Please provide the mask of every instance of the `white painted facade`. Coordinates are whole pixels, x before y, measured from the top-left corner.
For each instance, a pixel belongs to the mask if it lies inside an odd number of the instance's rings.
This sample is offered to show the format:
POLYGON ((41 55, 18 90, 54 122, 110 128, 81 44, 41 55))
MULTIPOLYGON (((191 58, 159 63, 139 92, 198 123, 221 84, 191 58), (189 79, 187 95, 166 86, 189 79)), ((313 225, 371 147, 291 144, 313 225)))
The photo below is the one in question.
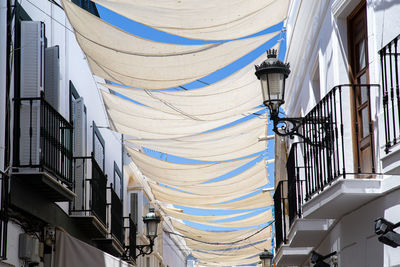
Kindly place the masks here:
MULTIPOLYGON (((386 150, 383 84, 381 63, 379 51, 400 34, 400 1, 391 0, 329 0, 325 1, 313 0, 293 0, 289 11, 287 25, 287 45, 286 62, 290 63, 291 73, 286 82, 284 111, 288 117, 298 117, 307 115, 334 87, 351 83, 349 69, 351 59, 349 57, 348 18, 361 2, 366 2, 368 50, 369 84, 379 84, 380 88, 376 87, 370 89, 370 110, 372 124, 375 170, 373 175, 358 175, 356 166, 357 158, 354 134, 354 114, 351 115, 353 97, 349 90, 342 90, 343 141, 339 141, 344 150, 345 160, 339 155, 340 164, 346 165, 347 177, 341 175, 307 198, 303 195, 301 201, 302 216, 296 218, 292 224, 286 226, 286 242, 276 248, 274 261, 279 266, 314 266, 310 263, 311 251, 313 250, 324 256, 336 250, 336 256, 324 260, 332 266, 348 267, 353 266, 400 266, 400 248, 394 248, 379 242, 374 230, 374 220, 380 217, 397 224, 400 220, 400 162, 399 143, 392 145, 387 153, 386 150)), ((304 166, 305 151, 302 147, 298 156, 298 166, 304 166)), ((387 119, 397 127, 397 138, 400 129, 398 115, 387 119)), ((293 141, 288 138, 288 152, 293 141)), ((300 177, 305 179, 304 174, 300 170, 300 177)), ((288 220, 288 214, 285 210, 285 220, 288 220)), ((396 111, 399 103, 394 103, 396 111)))
MULTIPOLYGON (((96 124, 105 142, 105 165, 104 172, 107 176, 107 187, 112 185, 114 177, 114 165, 118 166, 119 170, 124 172, 123 166, 130 163, 129 157, 123 157, 122 136, 109 130, 107 117, 100 93, 95 82, 105 82, 92 76, 85 56, 76 41, 74 33, 58 0, 28 0, 19 2, 22 8, 33 21, 42 21, 45 25, 45 34, 47 41, 47 47, 59 45, 60 69, 60 91, 58 112, 69 121, 70 115, 70 82, 72 82, 79 96, 83 98, 86 109, 86 155, 80 156, 89 156, 93 149, 93 121, 96 124)), ((9 173, 11 162, 5 162, 6 149, 12 151, 13 135, 13 113, 14 79, 15 68, 19 66, 13 59, 13 54, 10 55, 11 64, 10 87, 6 87, 7 49, 7 10, 11 13, 14 5, 17 1, 11 0, 1 0, 0 5, 0 171, 9 173), (10 145, 7 149, 5 139, 6 134, 5 127, 6 119, 10 122, 10 145), (6 117, 6 91, 10 92, 9 101, 10 107, 9 114, 10 118, 6 117)), ((168 238, 161 234, 163 227, 160 226, 160 236, 156 241, 155 252, 148 256, 139 258, 135 266, 142 267, 151 267, 172 266, 176 267, 185 266, 187 255, 178 248, 185 245, 182 240, 168 238), (149 258, 150 265, 148 265, 147 258, 149 258), (176 246, 176 242, 182 243, 176 246)), ((0 267, 3 262, 15 266, 25 266, 23 261, 18 256, 19 234, 24 233, 23 227, 19 226, 19 220, 10 217, 8 223, 6 247, 7 248, 6 259, 0 260, 0 267)), ((123 216, 128 217, 131 211, 128 185, 131 179, 130 175, 123 175, 123 216)), ((153 206, 151 195, 142 194, 139 206, 138 214, 139 222, 144 215, 143 202, 149 203, 153 206)), ((58 202, 57 205, 64 211, 64 216, 68 217, 69 211, 68 202, 58 202)), ((139 234, 138 243, 145 243, 143 224, 141 223, 138 230, 139 234)), ((111 225, 107 224, 108 238, 112 238, 110 234, 111 225)), ((41 262, 39 266, 53 266, 48 261, 45 263, 41 262)), ((107 216, 110 221, 111 208, 107 207, 107 216)), ((142 177, 137 169, 133 171, 137 177, 142 177)), ((11 32, 13 43, 16 39, 15 33, 11 32)), ((15 20, 10 28, 14 29, 15 20)), ((8 155, 12 160, 12 152, 8 155)), ((14 51, 20 48, 13 47, 14 51)), ((41 235, 40 231, 36 233, 41 235)))

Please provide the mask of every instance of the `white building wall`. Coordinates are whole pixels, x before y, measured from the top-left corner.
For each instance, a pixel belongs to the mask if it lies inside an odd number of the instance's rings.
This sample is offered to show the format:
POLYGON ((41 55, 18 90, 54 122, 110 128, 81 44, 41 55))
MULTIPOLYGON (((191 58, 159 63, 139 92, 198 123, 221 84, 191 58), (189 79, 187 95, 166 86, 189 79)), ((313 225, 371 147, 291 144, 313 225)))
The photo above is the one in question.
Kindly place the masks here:
POLYGON ((163 263, 165 267, 169 266, 170 267, 186 267, 186 258, 180 250, 186 249, 183 247, 179 247, 182 245, 177 244, 167 233, 163 234, 163 263))
MULTIPOLYGON (((349 68, 347 28, 347 17, 361 1, 357 0, 336 0, 324 1, 314 0, 306 1, 294 0, 289 15, 287 29, 288 40, 286 61, 290 63, 292 72, 289 77, 286 87, 286 102, 284 107, 288 117, 304 116, 316 103, 315 95, 312 84, 312 78, 315 71, 315 66, 319 65, 320 91, 321 98, 335 86, 349 83, 349 68)), ((338 251, 338 266, 342 267, 357 266, 373 267, 378 266, 400 266, 400 248, 392 248, 379 242, 377 236, 374 232, 374 220, 381 216, 394 223, 400 222, 400 171, 395 171, 392 178, 394 182, 389 185, 394 189, 388 193, 377 197, 370 202, 339 219, 335 223, 327 233, 320 244, 314 248, 318 253, 324 255, 334 251, 338 251)), ((381 84, 381 71, 379 50, 400 34, 400 1, 367 0, 369 74, 370 84, 381 84)), ((382 96, 382 88, 371 88, 371 114, 374 125, 375 145, 375 155, 377 166, 377 172, 382 172, 382 158, 387 157, 383 149, 385 144, 384 135, 382 96)), ((353 141, 351 127, 346 127, 345 131, 346 165, 348 173, 352 171, 354 160, 351 150, 353 141)), ((343 112, 350 112, 350 96, 349 92, 344 92, 343 99, 344 107, 343 112)), ((298 266, 312 266, 308 259, 298 266)), ((349 117, 344 125, 352 125, 349 117)), ((375 179, 388 179, 387 175, 375 179)), ((397 161, 400 165, 400 158, 396 153, 397 161)), ((396 147, 391 154, 394 155, 396 147)))

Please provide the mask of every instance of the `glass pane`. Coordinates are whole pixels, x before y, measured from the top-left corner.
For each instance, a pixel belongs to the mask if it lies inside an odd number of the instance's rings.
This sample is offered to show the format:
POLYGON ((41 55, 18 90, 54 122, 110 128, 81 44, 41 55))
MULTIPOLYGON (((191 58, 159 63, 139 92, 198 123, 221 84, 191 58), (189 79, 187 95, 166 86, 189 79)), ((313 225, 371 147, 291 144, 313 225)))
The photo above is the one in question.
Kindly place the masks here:
POLYGON ((280 73, 271 73, 273 74, 268 74, 268 82, 270 93, 272 99, 282 99, 281 94, 282 94, 282 90, 283 82, 284 75, 280 73))
POLYGON ((269 100, 268 89, 267 83, 267 79, 266 74, 264 74, 260 76, 260 79, 262 88, 263 100, 265 101, 269 100))
POLYGON ((361 135, 362 137, 363 138, 369 135, 369 120, 368 107, 362 109, 361 113, 362 127, 361 135))
POLYGON ((121 199, 121 178, 116 170, 114 173, 115 178, 114 185, 114 190, 116 194, 117 194, 120 199, 121 199))
MULTIPOLYGON (((360 93, 361 98, 360 100, 361 104, 366 103, 364 102, 368 101, 368 87, 364 86, 363 85, 360 89, 361 95, 360 93)), ((365 76, 364 74, 363 76, 365 76)))
POLYGON ((357 46, 358 53, 359 65, 359 70, 361 70, 365 68, 366 66, 366 53, 365 40, 362 40, 357 46))

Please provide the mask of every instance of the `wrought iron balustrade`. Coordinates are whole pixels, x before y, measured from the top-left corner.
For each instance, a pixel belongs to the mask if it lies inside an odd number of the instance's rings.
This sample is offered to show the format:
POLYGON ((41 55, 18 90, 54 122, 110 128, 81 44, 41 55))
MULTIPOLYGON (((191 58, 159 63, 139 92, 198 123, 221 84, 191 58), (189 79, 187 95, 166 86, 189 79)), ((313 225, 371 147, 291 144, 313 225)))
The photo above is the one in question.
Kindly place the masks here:
POLYGON ((288 181, 280 181, 277 186, 273 197, 274 201, 275 228, 275 236, 276 246, 277 250, 283 243, 286 243, 287 239, 286 231, 287 227, 287 222, 285 213, 287 202, 287 198, 283 196, 288 193, 283 188, 287 186, 286 183, 288 181))
POLYGON ((132 218, 130 214, 128 217, 123 217, 124 225, 123 227, 124 237, 128 237, 124 240, 124 247, 125 251, 123 256, 122 258, 127 261, 129 262, 133 262, 135 261, 136 251, 136 241, 137 227, 132 218))
POLYGON ((111 192, 111 232, 113 236, 119 240, 122 245, 124 244, 124 240, 123 211, 123 205, 121 200, 117 194, 112 187, 112 183, 110 188, 109 188, 111 192))
POLYGON ((385 152, 390 153, 390 148, 400 142, 400 80, 400 50, 400 34, 379 51, 381 63, 382 87, 383 110, 385 130, 385 152))
POLYGON ((40 171, 46 171, 52 174, 55 178, 64 183, 70 188, 73 182, 72 177, 72 135, 73 127, 62 115, 45 100, 43 96, 42 97, 22 98, 14 99, 16 115, 14 130, 15 135, 14 148, 14 167, 23 168, 36 168, 40 171))
POLYGON ((70 215, 95 216, 103 225, 107 225, 106 213, 107 211, 106 191, 107 185, 107 177, 92 155, 87 157, 74 157, 73 160, 74 185, 73 190, 76 196, 70 206, 70 215))
POLYGON ((370 153, 371 171, 367 172, 362 170, 362 162, 367 159, 361 157, 359 140, 366 138, 370 140, 362 140, 373 144, 373 127, 372 122, 359 121, 355 105, 356 97, 369 97, 371 88, 378 89, 380 85, 368 84, 351 84, 335 86, 305 117, 305 121, 317 120, 321 118, 330 123, 305 123, 302 130, 304 135, 312 141, 312 143, 321 145, 313 145, 304 141, 301 153, 304 159, 304 177, 305 183, 304 187, 305 199, 307 201, 315 194, 324 190, 325 187, 340 177, 346 178, 346 175, 366 176, 370 176, 375 173, 375 162, 374 153, 370 153))
POLYGON ((291 226, 296 218, 301 218, 302 214, 303 195, 303 191, 304 181, 300 177, 301 175, 300 170, 304 168, 299 163, 297 157, 297 151, 299 143, 293 143, 287 161, 286 167, 287 171, 287 189, 288 207, 289 223, 289 227, 291 226))

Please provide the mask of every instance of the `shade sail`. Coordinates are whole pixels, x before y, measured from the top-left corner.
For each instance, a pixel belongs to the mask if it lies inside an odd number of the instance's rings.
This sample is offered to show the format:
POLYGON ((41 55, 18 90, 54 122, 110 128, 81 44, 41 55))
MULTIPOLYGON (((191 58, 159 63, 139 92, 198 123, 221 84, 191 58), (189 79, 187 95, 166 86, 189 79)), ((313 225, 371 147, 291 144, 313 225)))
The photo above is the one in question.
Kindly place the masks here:
POLYGON ((170 114, 178 115, 187 118, 193 118, 197 120, 216 120, 243 114, 249 114, 255 112, 259 107, 262 102, 262 98, 258 81, 254 79, 244 86, 243 90, 234 90, 216 95, 200 97, 190 96, 169 96, 156 91, 142 90, 137 90, 115 85, 104 85, 109 89, 154 109, 170 114), (144 95, 139 95, 143 93, 144 95))
POLYGON ((95 0, 93 1, 128 18, 141 23, 169 33, 193 39, 214 40, 225 40, 243 37, 256 33, 273 25, 283 20, 286 16, 289 3, 289 0, 268 0, 264 1, 250 0, 223 0, 219 1, 207 0, 185 1, 172 1, 174 0, 163 1, 159 0, 150 2, 134 0, 130 1, 126 0, 95 0))
POLYGON ((182 164, 169 162, 149 156, 144 153, 135 150, 131 148, 127 147, 127 149, 136 166, 140 169, 143 174, 154 181, 167 184, 182 186, 200 184, 211 180, 236 169, 257 158, 259 156, 252 156, 252 157, 225 162, 202 164, 182 164))
POLYGON ((245 133, 250 132, 255 129, 264 127, 266 123, 264 117, 253 117, 255 118, 232 125, 229 127, 224 127, 214 131, 211 131, 199 134, 195 134, 177 137, 155 138, 143 137, 145 138, 140 138, 129 136, 126 137, 125 140, 133 144, 152 144, 167 143, 176 144, 185 142, 193 144, 196 142, 201 142, 205 143, 210 142, 224 138, 232 136, 236 136, 245 133))
POLYGON ((255 256, 248 258, 241 259, 237 260, 228 260, 220 261, 217 257, 213 260, 206 261, 202 260, 198 261, 201 266, 232 266, 241 265, 258 263, 260 261, 259 256, 260 255, 255 255, 255 256))
MULTIPOLYGON (((121 99, 121 105, 119 109, 115 108, 115 106, 109 106, 106 104, 106 109, 111 125, 115 131, 132 136, 144 138, 150 138, 155 136, 155 138, 166 138, 182 137, 188 135, 199 134, 203 132, 211 130, 230 123, 239 119, 243 116, 232 117, 220 120, 199 122, 191 119, 183 119, 179 118, 175 119, 169 118, 171 119, 151 118, 138 115, 133 111, 138 105, 127 100, 121 99)), ((160 115, 158 112, 154 112, 155 116, 160 115)), ((155 110, 148 110, 149 113, 155 110)), ((109 95, 111 98, 116 96, 109 95)))
POLYGON ((236 198, 241 197, 253 192, 252 190, 248 189, 243 189, 237 192, 235 195, 229 194, 217 195, 219 194, 209 195, 198 195, 184 192, 158 185, 153 183, 149 183, 153 194, 156 199, 162 202, 177 205, 187 206, 194 207, 205 207, 211 204, 215 204, 223 202, 232 200, 236 198))
POLYGON ((233 210, 242 209, 252 209, 265 207, 269 206, 273 204, 273 200, 271 194, 268 192, 262 192, 250 197, 244 198, 240 200, 222 204, 216 204, 208 207, 211 209, 229 209, 233 210))
POLYGON ((250 238, 236 243, 232 245, 214 244, 209 244, 200 242, 190 239, 185 239, 186 241, 187 246, 191 248, 191 249, 200 250, 214 251, 218 251, 222 249, 227 249, 238 248, 246 246, 252 246, 257 248, 261 250, 265 248, 270 250, 271 246, 271 242, 270 238, 271 234, 271 230, 268 228, 269 230, 256 235, 251 237, 250 238))
POLYGON ((220 227, 228 227, 232 228, 239 227, 237 228, 244 227, 252 227, 267 223, 268 222, 273 220, 272 214, 272 210, 268 210, 259 214, 240 220, 231 221, 227 222, 201 222, 201 224, 206 225, 220 227))
POLYGON ((94 16, 67 0, 63 0, 64 7, 69 20, 74 29, 76 38, 80 46, 86 55, 93 74, 97 75, 105 79, 122 84, 145 89, 158 89, 174 87, 194 81, 224 67, 252 51, 272 38, 276 33, 222 43, 193 48, 190 44, 188 49, 182 49, 182 45, 166 44, 143 39, 122 31, 94 16), (128 52, 126 47, 130 48, 128 52))
POLYGON ((235 254, 232 254, 232 252, 227 252, 216 254, 212 254, 204 252, 193 251, 192 254, 195 257, 200 260, 209 261, 215 261, 217 258, 219 262, 229 261, 240 260, 248 258, 252 258, 256 256, 262 252, 254 248, 245 248, 247 249, 239 250, 235 251, 235 254))
POLYGON ((176 230, 186 237, 205 242, 215 242, 222 243, 239 241, 245 239, 254 234, 259 232, 261 229, 251 229, 231 231, 217 232, 207 231, 198 229, 179 222, 172 219, 172 224, 175 229, 176 230))
POLYGON ((265 161, 261 160, 253 166, 248 168, 242 172, 235 175, 234 176, 220 181, 214 182, 205 183, 193 186, 175 186, 175 188, 186 191, 192 193, 202 195, 207 195, 212 196, 216 194, 221 195, 232 194, 230 195, 235 196, 237 192, 245 188, 248 190, 252 191, 268 183, 267 173, 266 172, 265 161))
POLYGON ((191 221, 196 222, 202 222, 216 220, 222 220, 244 215, 250 213, 248 212, 244 212, 228 215, 194 215, 185 213, 181 210, 174 208, 169 207, 162 205, 161 207, 167 216, 172 217, 178 219, 191 221))
POLYGON ((129 143, 134 144, 140 147, 145 147, 153 150, 162 152, 177 156, 195 159, 211 161, 219 161, 231 159, 233 158, 247 155, 264 150, 266 147, 266 141, 259 141, 260 136, 265 136, 266 130, 266 123, 260 127, 250 130, 250 131, 220 138, 211 139, 204 141, 193 141, 169 140, 152 140, 148 141, 138 140, 125 140, 129 143))

